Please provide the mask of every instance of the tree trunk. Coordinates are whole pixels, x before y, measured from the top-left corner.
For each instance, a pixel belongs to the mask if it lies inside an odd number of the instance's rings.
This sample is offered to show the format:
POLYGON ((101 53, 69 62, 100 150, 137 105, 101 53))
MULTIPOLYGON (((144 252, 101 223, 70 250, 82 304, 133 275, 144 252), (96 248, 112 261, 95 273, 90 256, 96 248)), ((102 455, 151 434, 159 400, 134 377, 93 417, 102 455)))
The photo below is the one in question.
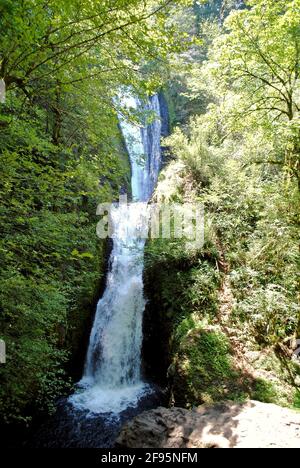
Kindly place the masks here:
POLYGON ((62 116, 61 107, 60 109, 61 95, 61 91, 59 82, 58 81, 55 93, 56 98, 55 101, 53 108, 54 119, 52 137, 52 141, 54 145, 59 145, 61 141, 62 116))

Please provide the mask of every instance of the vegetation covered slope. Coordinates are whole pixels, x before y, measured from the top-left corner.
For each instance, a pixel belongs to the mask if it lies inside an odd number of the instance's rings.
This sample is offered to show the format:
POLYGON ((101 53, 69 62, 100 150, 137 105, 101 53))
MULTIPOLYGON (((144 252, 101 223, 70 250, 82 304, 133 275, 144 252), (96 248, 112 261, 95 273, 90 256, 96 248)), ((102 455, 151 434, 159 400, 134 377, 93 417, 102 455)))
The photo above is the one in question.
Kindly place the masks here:
POLYGON ((164 143, 170 147, 170 160, 160 179, 154 200, 158 202, 203 203, 205 208, 205 242, 202 249, 188 249, 184 239, 153 239, 147 245, 145 279, 148 302, 145 323, 146 336, 144 352, 150 363, 145 370, 153 377, 159 370, 159 377, 167 377, 172 393, 172 400, 177 405, 191 406, 224 399, 255 399, 287 405, 299 405, 299 365, 292 356, 299 333, 299 140, 299 50, 300 41, 299 18, 299 1, 248 0, 246 9, 233 10, 222 26, 202 21, 199 26, 202 43, 199 50, 195 46, 181 63, 190 62, 171 81, 167 94, 175 120, 181 124, 164 143), (156 354, 151 358, 150 348, 155 328, 161 330, 161 341, 155 334, 156 354), (181 97, 174 100, 174 86, 181 89, 181 97), (147 327, 152 320, 155 324, 147 334, 147 327), (182 101, 185 111, 182 115, 182 101))

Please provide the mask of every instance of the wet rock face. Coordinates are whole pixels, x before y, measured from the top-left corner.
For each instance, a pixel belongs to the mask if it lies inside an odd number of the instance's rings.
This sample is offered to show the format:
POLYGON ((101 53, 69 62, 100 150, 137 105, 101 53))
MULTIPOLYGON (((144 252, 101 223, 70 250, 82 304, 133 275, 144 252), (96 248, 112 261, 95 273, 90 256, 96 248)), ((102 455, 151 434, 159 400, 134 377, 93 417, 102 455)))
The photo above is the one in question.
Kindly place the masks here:
MULTIPOLYGON (((171 132, 170 119, 168 105, 167 101, 163 92, 162 92, 158 94, 159 104, 160 104, 161 124, 162 124, 161 131, 161 136, 164 138, 169 136, 171 132)), ((170 149, 169 147, 164 145, 162 139, 161 143, 162 159, 161 163, 163 168, 165 166, 167 162, 169 157, 170 149)))
POLYGON ((172 334, 172 322, 170 318, 166 316, 165 309, 162 305, 162 296, 161 281, 156 266, 153 268, 147 268, 147 250, 145 256, 145 265, 143 275, 144 293, 147 300, 143 316, 143 332, 142 355, 142 365, 143 375, 146 380, 152 381, 163 387, 168 385, 167 371, 172 361, 170 345, 170 341, 172 334))
MULTIPOLYGON (((159 304, 152 300, 147 303, 144 313, 143 320, 143 343, 142 347, 143 373, 145 379, 148 380, 153 381, 163 387, 168 384, 167 372, 172 360, 171 352, 169 343, 171 335, 171 323, 165 316, 162 309, 159 304)), ((149 292, 149 287, 147 287, 147 295, 149 292)))
POLYGON ((243 403, 226 402, 213 405, 204 405, 191 411, 180 408, 159 408, 142 413, 126 424, 117 439, 116 446, 120 448, 300 448, 300 413, 271 404, 267 404, 254 401, 243 403))
POLYGON ((162 126, 161 133, 163 137, 166 137, 170 135, 171 131, 170 126, 168 105, 165 97, 163 92, 162 92, 158 94, 158 95, 160 107, 161 119, 162 126))

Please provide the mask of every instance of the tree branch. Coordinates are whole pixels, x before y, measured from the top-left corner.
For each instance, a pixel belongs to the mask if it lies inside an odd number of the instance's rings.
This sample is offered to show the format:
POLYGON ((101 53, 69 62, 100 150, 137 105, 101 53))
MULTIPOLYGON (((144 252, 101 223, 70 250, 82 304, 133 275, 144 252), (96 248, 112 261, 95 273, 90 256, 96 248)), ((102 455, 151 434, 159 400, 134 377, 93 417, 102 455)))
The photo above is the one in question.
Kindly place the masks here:
POLYGON ((153 16, 157 14, 168 6, 173 0, 168 0, 165 4, 161 6, 152 12, 148 14, 131 21, 129 21, 121 25, 118 25, 110 29, 91 38, 86 39, 80 42, 63 49, 48 57, 41 62, 34 66, 29 69, 26 74, 27 77, 38 68, 48 62, 75 48, 81 47, 92 42, 92 45, 104 37, 123 29, 146 20, 153 16))

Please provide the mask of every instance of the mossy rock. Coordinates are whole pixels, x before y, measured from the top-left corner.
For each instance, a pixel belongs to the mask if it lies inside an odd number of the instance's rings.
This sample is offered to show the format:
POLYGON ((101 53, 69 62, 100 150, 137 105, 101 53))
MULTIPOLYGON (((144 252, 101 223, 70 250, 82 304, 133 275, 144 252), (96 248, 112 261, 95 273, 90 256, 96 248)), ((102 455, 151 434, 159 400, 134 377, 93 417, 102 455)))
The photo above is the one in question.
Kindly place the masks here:
POLYGON ((218 330, 208 329, 195 329, 187 334, 180 344, 179 349, 175 358, 172 387, 175 404, 187 407, 224 400, 234 400, 243 401, 248 395, 249 386, 251 383, 251 379, 244 376, 236 369, 233 363, 230 346, 226 336, 218 330))

